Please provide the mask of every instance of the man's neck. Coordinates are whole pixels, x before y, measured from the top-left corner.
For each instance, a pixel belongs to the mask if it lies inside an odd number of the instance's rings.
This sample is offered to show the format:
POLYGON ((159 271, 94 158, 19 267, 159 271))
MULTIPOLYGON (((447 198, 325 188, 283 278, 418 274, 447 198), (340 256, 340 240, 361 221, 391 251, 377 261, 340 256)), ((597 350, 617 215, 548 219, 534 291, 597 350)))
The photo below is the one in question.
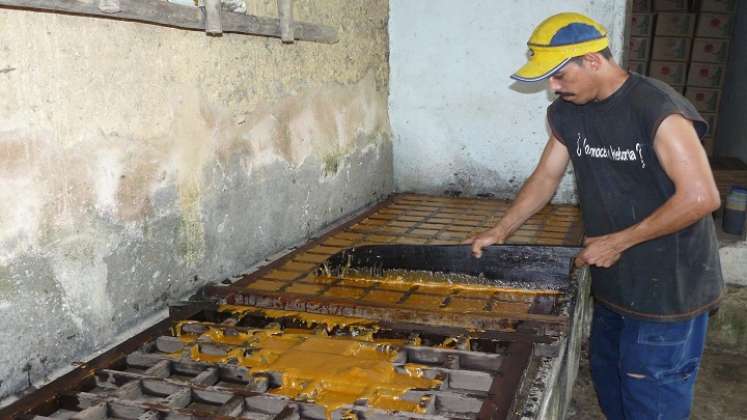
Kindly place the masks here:
POLYGON ((618 66, 609 69, 610 75, 602 78, 602 82, 595 100, 600 101, 605 100, 621 88, 629 76, 628 72, 618 66))

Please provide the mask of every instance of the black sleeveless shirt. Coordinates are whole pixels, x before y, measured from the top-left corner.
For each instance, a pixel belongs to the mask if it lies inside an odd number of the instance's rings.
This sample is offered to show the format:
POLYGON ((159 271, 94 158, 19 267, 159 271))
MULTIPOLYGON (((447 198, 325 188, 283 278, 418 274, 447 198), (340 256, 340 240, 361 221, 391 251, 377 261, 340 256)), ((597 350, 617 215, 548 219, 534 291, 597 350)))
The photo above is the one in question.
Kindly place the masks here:
MULTIPOLYGON (((586 235, 592 237, 613 233, 640 222, 668 200, 675 192, 674 185, 661 166, 653 147, 656 132, 661 122, 670 114, 680 114, 692 121, 700 138, 706 133, 707 125, 692 105, 671 87, 657 80, 631 73, 629 78, 614 94, 602 101, 576 105, 558 98, 548 108, 548 120, 553 133, 568 149, 574 168, 586 235)), ((723 283, 714 225, 711 215, 675 233, 650 240, 624 251, 619 261, 610 268, 591 267, 592 291, 594 298, 619 313, 637 318, 670 321, 688 319, 717 306, 722 294, 723 283)))

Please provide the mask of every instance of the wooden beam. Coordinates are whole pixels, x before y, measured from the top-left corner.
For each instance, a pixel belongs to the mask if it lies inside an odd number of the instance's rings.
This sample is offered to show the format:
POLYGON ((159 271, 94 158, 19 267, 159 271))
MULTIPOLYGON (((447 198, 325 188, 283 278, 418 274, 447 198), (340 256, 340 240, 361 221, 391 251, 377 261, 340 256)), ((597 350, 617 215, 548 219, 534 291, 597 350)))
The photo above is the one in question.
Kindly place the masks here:
MULTIPOLYGON (((119 11, 115 13, 107 13, 99 9, 97 2, 90 3, 74 0, 0 0, 0 7, 5 7, 53 12, 140 22, 193 30, 205 30, 205 19, 199 8, 179 5, 164 1, 154 0, 149 1, 137 0, 119 0, 119 11)), ((247 34, 281 38, 280 19, 226 12, 222 16, 222 32, 247 34)), ((292 22, 293 38, 298 40, 325 43, 334 43, 338 41, 336 29, 328 26, 299 22, 292 22)))
POLYGON ((279 23, 282 43, 294 43, 294 35, 292 29, 293 22, 292 7, 292 0, 277 0, 279 23))
POLYGON ((214 35, 218 35, 223 34, 221 6, 221 0, 205 0, 205 30, 207 34, 214 35))

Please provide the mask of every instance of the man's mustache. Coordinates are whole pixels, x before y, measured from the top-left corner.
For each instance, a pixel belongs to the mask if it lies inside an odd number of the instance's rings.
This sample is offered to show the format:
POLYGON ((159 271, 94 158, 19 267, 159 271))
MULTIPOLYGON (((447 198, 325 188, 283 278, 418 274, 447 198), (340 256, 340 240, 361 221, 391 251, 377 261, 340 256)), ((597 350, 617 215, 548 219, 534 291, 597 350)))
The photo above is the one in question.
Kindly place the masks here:
POLYGON ((555 94, 560 97, 566 97, 575 96, 572 93, 566 92, 556 91, 555 94))

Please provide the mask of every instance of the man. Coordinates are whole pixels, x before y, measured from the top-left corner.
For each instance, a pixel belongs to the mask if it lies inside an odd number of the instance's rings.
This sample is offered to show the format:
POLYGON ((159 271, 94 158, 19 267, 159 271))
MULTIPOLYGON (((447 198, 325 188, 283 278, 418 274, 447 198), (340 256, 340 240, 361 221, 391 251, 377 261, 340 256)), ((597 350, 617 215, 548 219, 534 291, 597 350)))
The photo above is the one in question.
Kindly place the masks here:
POLYGON ((592 376, 600 405, 608 420, 685 419, 689 417, 695 378, 703 348, 709 311, 718 306, 723 286, 714 227, 710 214, 720 206, 719 195, 700 140, 707 128, 703 119, 686 99, 664 83, 625 71, 612 60, 605 29, 596 21, 577 13, 562 13, 546 19, 535 29, 529 41, 530 60, 511 77, 528 83, 548 79, 550 88, 559 96, 548 108, 547 117, 552 133, 538 164, 513 203, 496 227, 467 240, 478 258, 484 246, 502 242, 551 199, 571 159, 574 168, 586 235, 583 249, 576 258, 577 265, 590 265, 595 303, 590 352, 592 376))

